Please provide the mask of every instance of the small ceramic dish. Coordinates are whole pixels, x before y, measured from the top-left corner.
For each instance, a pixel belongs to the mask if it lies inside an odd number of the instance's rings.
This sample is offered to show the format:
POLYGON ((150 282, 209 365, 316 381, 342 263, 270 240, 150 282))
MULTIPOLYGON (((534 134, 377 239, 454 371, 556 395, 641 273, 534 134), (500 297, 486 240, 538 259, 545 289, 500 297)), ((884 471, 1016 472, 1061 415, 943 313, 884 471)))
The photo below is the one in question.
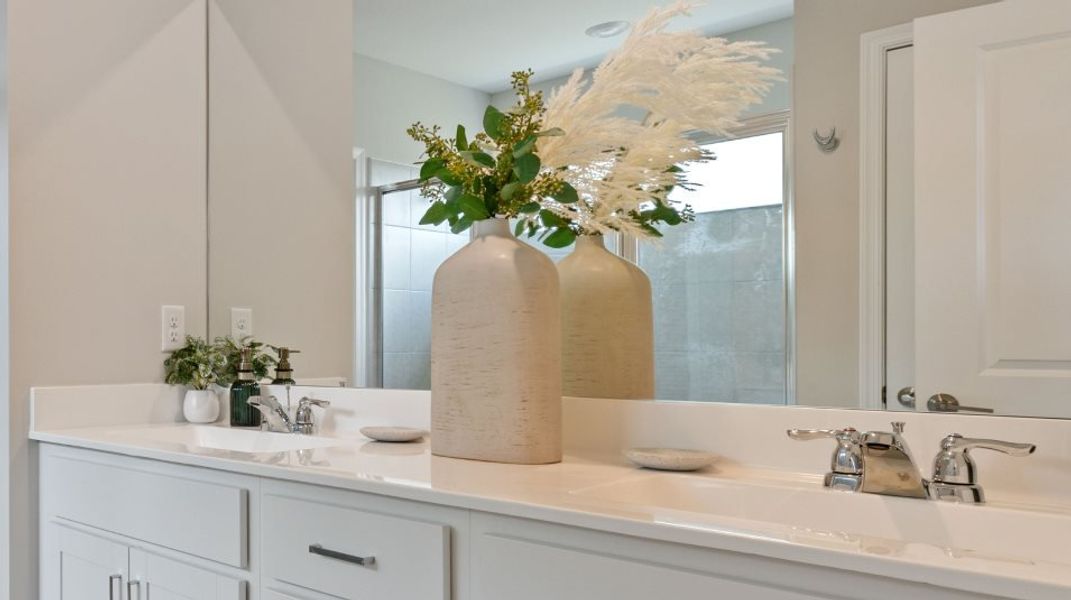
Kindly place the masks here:
POLYGON ((625 457, 638 466, 650 469, 672 471, 696 471, 708 467, 716 461, 717 457, 711 453, 693 450, 662 448, 635 448, 625 451, 625 457))
POLYGON ((405 427, 377 426, 369 426, 360 429, 360 433, 374 441, 399 443, 416 441, 424 437, 427 433, 425 430, 405 427))

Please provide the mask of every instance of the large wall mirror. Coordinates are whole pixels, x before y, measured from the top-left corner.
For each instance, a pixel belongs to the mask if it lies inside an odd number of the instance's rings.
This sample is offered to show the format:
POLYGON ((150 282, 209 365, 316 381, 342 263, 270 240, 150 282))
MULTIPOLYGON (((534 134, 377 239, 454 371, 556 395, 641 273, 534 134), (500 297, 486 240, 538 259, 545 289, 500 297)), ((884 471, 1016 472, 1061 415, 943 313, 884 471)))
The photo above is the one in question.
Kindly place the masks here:
MULTIPOLYGON (((1021 32, 994 33, 978 0, 904 1, 763 0, 710 2, 678 25, 729 39, 762 42, 780 51, 769 61, 784 77, 725 134, 699 140, 718 159, 687 167, 698 188, 673 192, 695 209, 695 222, 668 229, 656 245, 623 234, 606 237, 609 250, 641 267, 651 280, 654 315, 655 399, 1071 418, 1071 273, 1065 264, 1071 248, 1062 230, 1071 219, 1063 140, 1071 126, 1061 107, 1071 103, 1066 67, 1071 44, 1021 32), (956 24, 957 36, 938 34, 942 25, 956 24)), ((510 71, 532 68, 536 88, 550 95, 574 69, 591 69, 613 50, 653 2, 547 2, 520 21, 513 6, 490 12, 485 3, 354 0, 352 60, 311 70, 307 81, 273 81, 262 64, 255 73, 277 92, 278 106, 247 106, 234 92, 212 110, 209 127, 232 127, 254 111, 286 111, 288 95, 300 95, 316 77, 344 77, 354 85, 350 121, 333 124, 312 114, 286 116, 304 127, 266 132, 262 144, 289 144, 298 150, 275 154, 264 169, 303 168, 302 135, 347 137, 353 150, 346 203, 322 201, 315 192, 340 176, 314 169, 291 190, 257 187, 254 173, 224 173, 226 153, 249 148, 209 147, 221 168, 210 171, 210 336, 234 334, 240 320, 263 342, 300 349, 293 361, 299 383, 429 389, 432 281, 437 266, 470 241, 470 234, 419 222, 428 205, 417 180, 423 147, 405 135, 413 121, 479 131, 486 106, 511 106, 510 71), (459 32, 477 32, 484 52, 459 52, 459 32), (234 233, 250 227, 258 230, 255 244, 234 233)), ((231 37, 257 40, 247 32, 213 29, 210 90, 242 84, 231 73, 239 59, 225 54, 231 37)), ((529 241, 556 261, 570 253, 529 241)), ((331 27, 312 12, 306 27, 331 27)))

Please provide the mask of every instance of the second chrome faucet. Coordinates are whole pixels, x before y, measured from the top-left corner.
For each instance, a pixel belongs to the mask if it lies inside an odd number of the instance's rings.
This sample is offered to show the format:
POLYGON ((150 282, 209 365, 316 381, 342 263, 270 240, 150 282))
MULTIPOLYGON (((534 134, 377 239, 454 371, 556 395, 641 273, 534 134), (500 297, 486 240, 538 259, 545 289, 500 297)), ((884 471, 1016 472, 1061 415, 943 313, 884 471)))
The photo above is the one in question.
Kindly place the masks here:
POLYGON ((978 481, 976 467, 968 451, 974 448, 994 450, 1014 456, 1027 456, 1037 449, 1033 444, 1024 444, 985 439, 966 438, 958 434, 952 434, 942 439, 941 448, 935 459, 932 481, 923 478, 903 436, 904 422, 892 422, 892 432, 875 431, 861 432, 851 428, 833 430, 793 429, 786 431, 789 437, 796 440, 833 439, 837 444, 832 457, 831 469, 825 478, 825 486, 835 489, 905 497, 978 503, 984 502, 984 493, 978 481))

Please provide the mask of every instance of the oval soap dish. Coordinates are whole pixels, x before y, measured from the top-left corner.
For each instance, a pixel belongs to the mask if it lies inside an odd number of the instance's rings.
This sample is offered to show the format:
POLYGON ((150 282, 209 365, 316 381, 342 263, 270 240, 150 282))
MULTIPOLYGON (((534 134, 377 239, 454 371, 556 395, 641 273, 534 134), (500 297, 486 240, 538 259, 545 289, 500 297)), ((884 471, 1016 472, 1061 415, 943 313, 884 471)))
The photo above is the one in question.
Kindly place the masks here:
POLYGON ((628 460, 641 467, 658 470, 673 471, 696 471, 712 465, 718 459, 715 455, 707 452, 694 450, 663 448, 634 448, 625 451, 625 456, 628 460))
POLYGON ((379 426, 364 427, 359 430, 361 434, 375 441, 384 442, 400 443, 416 441, 424 437, 427 433, 425 430, 405 427, 379 426))

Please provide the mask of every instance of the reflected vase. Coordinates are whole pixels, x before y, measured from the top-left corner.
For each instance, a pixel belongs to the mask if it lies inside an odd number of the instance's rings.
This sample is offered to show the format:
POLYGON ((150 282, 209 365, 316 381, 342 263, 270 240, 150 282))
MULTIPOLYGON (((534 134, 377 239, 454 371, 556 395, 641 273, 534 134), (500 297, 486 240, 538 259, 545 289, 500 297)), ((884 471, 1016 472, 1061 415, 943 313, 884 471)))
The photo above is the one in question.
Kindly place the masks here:
POLYGON ((641 268, 607 250, 602 236, 580 236, 572 253, 558 263, 561 293, 562 331, 562 382, 564 395, 578 397, 636 399, 652 399, 655 393, 652 291, 650 280, 641 268))
POLYGON ((219 397, 215 391, 211 389, 200 390, 188 389, 185 393, 183 403, 183 415, 188 422, 198 424, 214 423, 219 417, 220 413, 220 402, 219 397))
POLYGON ((431 450, 434 455, 516 464, 543 464, 561 461, 561 351, 558 273, 548 256, 514 238, 505 219, 488 219, 474 224, 474 239, 440 265, 434 277, 432 301, 431 380, 431 450))

